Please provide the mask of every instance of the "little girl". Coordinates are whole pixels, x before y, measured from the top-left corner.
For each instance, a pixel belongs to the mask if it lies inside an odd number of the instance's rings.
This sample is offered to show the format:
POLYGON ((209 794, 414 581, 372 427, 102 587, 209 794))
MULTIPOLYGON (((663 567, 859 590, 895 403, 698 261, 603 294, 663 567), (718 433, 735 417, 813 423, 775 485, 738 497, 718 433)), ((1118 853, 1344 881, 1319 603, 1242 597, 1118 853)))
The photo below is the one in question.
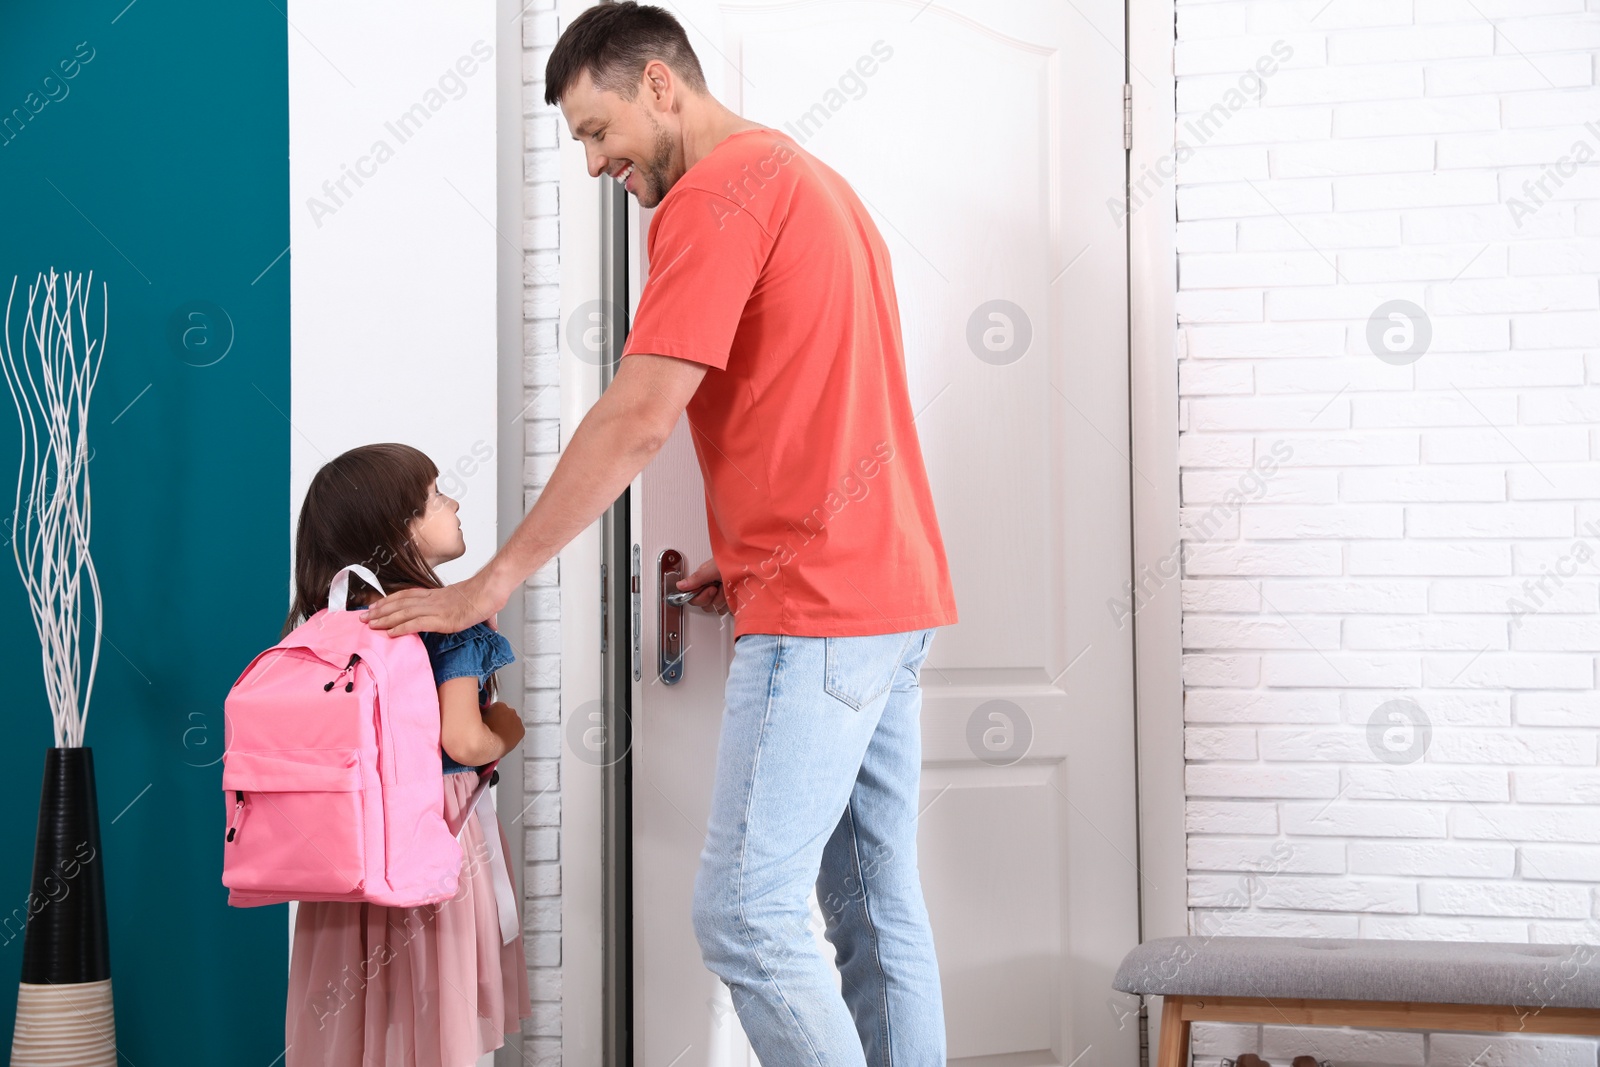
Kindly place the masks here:
MULTIPOLYGON (((465 822, 458 893, 449 901, 417 907, 388 907, 362 902, 299 902, 293 936, 286 1017, 286 1067, 469 1067, 532 1015, 518 911, 518 935, 503 946, 484 824, 465 807, 484 770, 519 743, 525 731, 517 711, 494 699, 493 673, 516 658, 505 638, 487 624, 479 623, 456 634, 421 633, 439 689, 445 821, 452 829, 465 822)), ((327 605, 329 584, 340 567, 359 562, 374 572, 386 594, 405 587, 441 587, 434 568, 466 552, 455 500, 438 492, 436 467, 423 453, 404 444, 386 443, 354 448, 323 466, 313 478, 299 517, 295 550, 295 597, 283 634, 327 605)), ((379 598, 352 574, 349 607, 355 611, 379 598)), ((481 810, 500 837, 499 864, 510 852, 487 797, 481 810)))

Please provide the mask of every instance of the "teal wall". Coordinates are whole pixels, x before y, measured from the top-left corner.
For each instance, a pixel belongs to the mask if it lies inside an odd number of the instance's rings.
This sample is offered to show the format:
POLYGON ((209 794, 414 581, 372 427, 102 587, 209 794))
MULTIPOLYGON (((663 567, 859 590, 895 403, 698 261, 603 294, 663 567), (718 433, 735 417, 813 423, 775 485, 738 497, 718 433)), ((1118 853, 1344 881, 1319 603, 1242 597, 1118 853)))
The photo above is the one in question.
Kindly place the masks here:
MULTIPOLYGON (((104 631, 86 736, 96 761, 120 1063, 173 1065, 268 1064, 283 1047, 287 906, 229 909, 220 876, 224 818, 220 787, 223 697, 251 656, 275 642, 287 604, 289 443, 289 255, 271 263, 288 245, 287 33, 282 5, 181 0, 96 1, 72 4, 8 4, 0 34, 0 120, 19 108, 31 117, 0 129, 0 299, 16 274, 26 283, 43 269, 89 271, 109 285, 110 332, 91 409, 92 551, 104 595, 104 631), (196 301, 224 309, 234 338, 226 356, 211 364, 230 329, 213 311, 210 349, 202 319, 187 348, 169 341, 169 321, 196 301)), ((0 749, 0 916, 26 910, 42 765, 53 740, 35 633, 8 539, 0 559, 0 648, 5 648, 5 744, 0 749)), ((10 517, 19 440, 8 390, 0 392, 0 519, 10 517)), ((0 944, 0 1041, 9 1053, 23 940, 0 944)))

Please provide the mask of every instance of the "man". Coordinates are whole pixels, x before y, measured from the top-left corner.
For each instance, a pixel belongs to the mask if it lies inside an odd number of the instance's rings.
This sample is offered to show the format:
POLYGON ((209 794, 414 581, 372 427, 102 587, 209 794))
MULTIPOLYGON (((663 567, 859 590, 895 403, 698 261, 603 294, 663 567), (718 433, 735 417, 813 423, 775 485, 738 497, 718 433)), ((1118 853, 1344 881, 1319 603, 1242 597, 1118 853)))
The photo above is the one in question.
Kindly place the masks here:
POLYGON ((460 630, 502 608, 512 590, 600 516, 655 454, 685 413, 704 478, 712 559, 678 584, 704 610, 734 614, 735 636, 708 828, 695 885, 693 920, 705 964, 727 984, 745 1031, 764 1067, 943 1067, 945 1040, 939 976, 916 864, 921 694, 918 676, 936 627, 958 621, 948 570, 911 411, 888 250, 862 203, 842 178, 780 131, 740 118, 708 94, 700 65, 678 21, 660 8, 628 2, 591 7, 565 30, 546 64, 546 102, 558 104, 594 175, 609 174, 655 212, 648 237, 650 273, 615 377, 573 435, 543 493, 505 545, 477 575, 446 589, 398 591, 370 608, 370 623, 395 633, 460 630), (843 981, 843 997, 807 929, 807 895, 814 883, 843 981))

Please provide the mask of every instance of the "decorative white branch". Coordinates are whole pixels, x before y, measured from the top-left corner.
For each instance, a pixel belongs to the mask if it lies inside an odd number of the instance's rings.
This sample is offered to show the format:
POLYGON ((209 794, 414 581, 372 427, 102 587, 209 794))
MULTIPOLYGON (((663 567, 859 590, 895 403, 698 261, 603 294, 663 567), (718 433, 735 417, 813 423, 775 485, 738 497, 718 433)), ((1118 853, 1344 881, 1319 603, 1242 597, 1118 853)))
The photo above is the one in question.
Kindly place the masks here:
POLYGON ((98 337, 90 332, 91 275, 57 274, 53 268, 29 286, 16 346, 13 342, 12 315, 19 279, 14 277, 7 303, 0 360, 18 414, 21 446, 11 534, 13 551, 40 638, 44 680, 53 718, 56 747, 82 747, 100 646, 101 594, 89 550, 90 520, 88 409, 108 329, 106 286, 103 282, 98 337), (85 673, 79 649, 84 577, 94 605, 93 652, 85 673))

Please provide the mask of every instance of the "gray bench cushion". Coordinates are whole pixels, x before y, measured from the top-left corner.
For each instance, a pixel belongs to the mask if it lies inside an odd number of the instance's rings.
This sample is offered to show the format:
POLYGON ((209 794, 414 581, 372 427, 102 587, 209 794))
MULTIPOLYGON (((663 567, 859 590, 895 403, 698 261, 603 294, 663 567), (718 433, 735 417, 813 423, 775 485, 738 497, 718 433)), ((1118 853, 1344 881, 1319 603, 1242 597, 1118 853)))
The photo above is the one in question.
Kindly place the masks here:
POLYGON ((1140 945, 1127 954, 1113 980, 1114 988, 1128 993, 1505 1005, 1532 1007, 1600 1008, 1600 946, 1478 942, 1218 936, 1164 937, 1140 945))

